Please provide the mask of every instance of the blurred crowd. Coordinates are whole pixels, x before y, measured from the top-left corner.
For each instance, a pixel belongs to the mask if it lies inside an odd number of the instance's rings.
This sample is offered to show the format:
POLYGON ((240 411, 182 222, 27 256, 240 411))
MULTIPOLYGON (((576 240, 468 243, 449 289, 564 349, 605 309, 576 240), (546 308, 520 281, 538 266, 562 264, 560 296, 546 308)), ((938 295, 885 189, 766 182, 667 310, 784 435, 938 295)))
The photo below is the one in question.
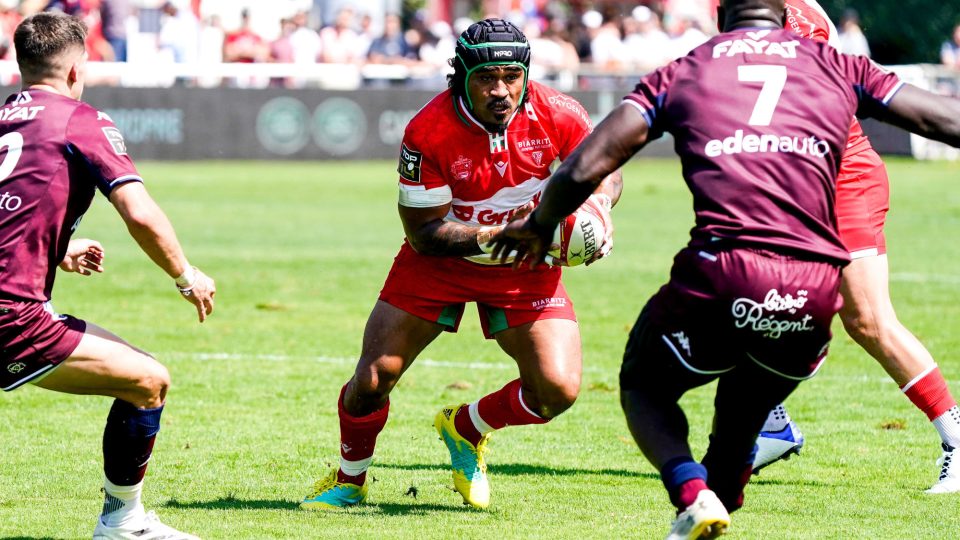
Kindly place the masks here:
MULTIPOLYGON (((372 16, 347 3, 328 21, 322 21, 312 12, 275 13, 275 21, 266 24, 275 31, 266 33, 263 19, 255 26, 243 2, 228 3, 235 12, 228 18, 240 23, 225 29, 222 14, 205 10, 201 0, 156 1, 150 10, 133 0, 0 0, 0 58, 12 59, 12 31, 23 17, 41 10, 60 10, 85 19, 91 32, 87 47, 91 60, 149 63, 161 62, 199 64, 239 63, 346 64, 361 66, 403 66, 412 73, 431 74, 438 80, 449 70, 448 61, 453 55, 456 38, 474 19, 442 17, 426 10, 372 16)), ((520 26, 531 42, 534 76, 548 79, 570 72, 580 78, 643 74, 684 55, 717 31, 714 17, 718 0, 649 0, 638 2, 551 2, 547 0, 530 0, 509 3, 517 8, 502 12, 503 1, 480 1, 478 14, 486 8, 520 26)), ((856 12, 848 9, 838 23, 842 50, 849 53, 871 55, 856 12)), ((242 86, 302 86, 310 82, 298 77, 226 79, 226 83, 242 86)), ((960 69, 960 25, 942 48, 942 63, 960 69)))

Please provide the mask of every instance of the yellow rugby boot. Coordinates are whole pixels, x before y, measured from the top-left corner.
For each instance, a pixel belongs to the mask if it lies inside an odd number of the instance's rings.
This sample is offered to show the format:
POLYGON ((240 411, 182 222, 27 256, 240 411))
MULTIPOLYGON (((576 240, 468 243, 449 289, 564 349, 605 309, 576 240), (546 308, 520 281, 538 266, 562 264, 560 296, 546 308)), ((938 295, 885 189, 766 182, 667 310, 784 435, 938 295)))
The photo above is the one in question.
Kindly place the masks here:
POLYGON ((358 505, 366 499, 368 488, 366 482, 361 486, 355 484, 339 482, 337 478, 337 470, 333 469, 326 477, 316 482, 313 491, 300 503, 300 508, 307 510, 335 510, 358 505))
POLYGON ((450 452, 452 467, 452 474, 455 488, 462 496, 465 504, 478 508, 485 508, 489 506, 490 494, 486 471, 484 456, 487 450, 486 445, 489 439, 489 434, 483 436, 480 442, 475 446, 458 433, 455 426, 454 419, 459 409, 468 405, 461 404, 456 406, 444 408, 435 417, 434 426, 450 452))

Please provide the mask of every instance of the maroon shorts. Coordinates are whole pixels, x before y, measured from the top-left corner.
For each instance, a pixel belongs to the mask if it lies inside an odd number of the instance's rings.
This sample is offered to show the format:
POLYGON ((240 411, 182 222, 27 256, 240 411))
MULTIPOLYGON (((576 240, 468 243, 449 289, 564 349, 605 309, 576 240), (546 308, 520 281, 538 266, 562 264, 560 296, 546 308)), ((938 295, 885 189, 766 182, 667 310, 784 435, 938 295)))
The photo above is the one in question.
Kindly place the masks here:
POLYGON ((48 372, 70 356, 78 345, 86 330, 86 322, 68 315, 59 315, 54 313, 49 303, 0 299, 0 387, 5 391, 10 391, 48 372))
POLYGON ((883 231, 886 215, 889 209, 889 181, 886 169, 879 155, 872 148, 852 154, 844 154, 836 188, 836 210, 840 237, 853 259, 886 253, 885 237, 883 231))
POLYGON ((467 302, 476 302, 481 315, 481 324, 485 337, 490 338, 497 332, 543 319, 563 319, 576 320, 572 304, 560 280, 561 268, 543 265, 531 270, 526 268, 515 270, 508 266, 496 266, 474 263, 458 257, 427 256, 416 253, 406 242, 396 257, 379 297, 383 301, 420 318, 443 325, 448 332, 457 330, 467 302))
POLYGON ((830 323, 841 306, 839 288, 841 267, 832 263, 801 260, 760 250, 743 248, 718 251, 687 247, 676 256, 669 283, 662 287, 648 303, 630 336, 621 373, 621 385, 629 389, 636 379, 673 371, 691 372, 699 384, 745 364, 786 379, 801 380, 813 376, 824 359, 831 336, 830 323))

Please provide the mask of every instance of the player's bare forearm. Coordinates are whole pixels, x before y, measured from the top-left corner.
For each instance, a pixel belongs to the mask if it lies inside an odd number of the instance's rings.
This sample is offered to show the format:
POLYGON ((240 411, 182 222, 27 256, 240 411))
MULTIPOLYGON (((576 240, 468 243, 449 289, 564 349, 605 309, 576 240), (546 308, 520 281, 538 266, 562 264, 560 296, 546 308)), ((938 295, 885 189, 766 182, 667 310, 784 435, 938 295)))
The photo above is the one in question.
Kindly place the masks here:
POLYGON ((616 203, 622 190, 622 179, 618 169, 647 142, 648 127, 644 118, 634 106, 621 105, 614 109, 563 163, 552 176, 539 206, 534 215, 537 224, 546 227, 551 227, 578 208, 599 187, 616 203))
POLYGON ((131 235, 151 260, 172 278, 180 276, 189 268, 189 264, 168 218, 139 183, 131 183, 119 187, 111 194, 110 198, 126 225, 131 235))
POLYGON ((934 94, 908 84, 904 86, 890 101, 888 110, 883 114, 878 115, 880 119, 922 136, 948 144, 955 147, 960 147, 960 100, 934 94))
POLYGON ((398 209, 407 239, 413 249, 421 254, 439 256, 467 256, 483 254, 479 242, 485 243, 491 235, 487 229, 469 226, 444 220, 451 205, 447 204, 439 207, 418 208, 399 205, 398 209), (483 234, 486 238, 479 238, 483 234))

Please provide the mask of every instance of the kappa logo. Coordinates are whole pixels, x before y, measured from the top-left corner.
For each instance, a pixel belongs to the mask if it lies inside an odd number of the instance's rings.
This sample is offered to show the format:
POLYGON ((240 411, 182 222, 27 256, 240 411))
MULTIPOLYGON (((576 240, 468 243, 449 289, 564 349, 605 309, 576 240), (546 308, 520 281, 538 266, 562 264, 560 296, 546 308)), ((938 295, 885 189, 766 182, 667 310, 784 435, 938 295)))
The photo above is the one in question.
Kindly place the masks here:
POLYGON ((692 353, 689 339, 682 330, 671 334, 674 339, 680 346, 685 352, 688 357, 692 357, 692 353))
POLYGON ((812 316, 807 314, 798 320, 784 320, 776 318, 778 313, 786 313, 794 315, 805 306, 808 300, 808 290, 798 290, 795 296, 788 294, 782 295, 775 289, 770 289, 761 303, 748 298, 739 298, 732 303, 732 313, 735 319, 736 328, 747 328, 760 333, 765 337, 777 340, 783 333, 806 332, 814 330, 810 323, 812 316))
POLYGON ((398 168, 398 172, 402 178, 408 181, 417 183, 421 183, 421 173, 422 153, 411 149, 402 144, 401 149, 401 153, 398 168))
POLYGON ((15 374, 22 372, 26 368, 26 364, 22 362, 15 362, 17 363, 12 363, 7 366, 8 373, 15 374))
POLYGON ((115 127, 102 127, 102 131, 116 154, 121 155, 127 155, 127 150, 126 145, 122 133, 115 127))
POLYGON ((505 174, 508 166, 508 162, 501 161, 494 164, 494 166, 502 178, 505 174))

